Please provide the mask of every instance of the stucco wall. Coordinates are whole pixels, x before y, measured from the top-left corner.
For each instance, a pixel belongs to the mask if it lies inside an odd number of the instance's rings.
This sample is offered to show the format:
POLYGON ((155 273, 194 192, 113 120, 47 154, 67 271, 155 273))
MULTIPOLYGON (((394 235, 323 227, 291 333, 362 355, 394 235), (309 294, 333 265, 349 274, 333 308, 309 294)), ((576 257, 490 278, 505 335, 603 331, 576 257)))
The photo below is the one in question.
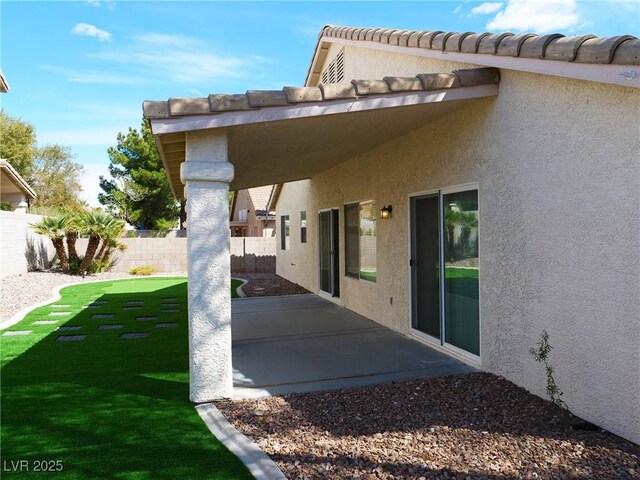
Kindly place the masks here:
MULTIPOLYGON (((341 302, 349 308, 404 333, 409 333, 408 198, 413 193, 473 182, 479 182, 480 221, 481 367, 507 378, 544 397, 545 375, 528 352, 546 328, 553 348, 551 359, 566 402, 575 414, 636 442, 640 442, 640 258, 640 202, 639 123, 640 97, 634 89, 582 81, 503 70, 499 96, 494 99, 484 99, 310 179, 306 195, 299 191, 301 185, 285 185, 278 204, 279 214, 292 214, 292 251, 278 250, 278 273, 317 292, 317 210, 340 206, 341 223, 344 203, 373 199, 378 205, 393 204, 393 219, 378 222, 378 282, 374 284, 341 276, 341 302), (307 205, 309 225, 307 246, 296 248, 296 214, 300 203, 307 205)), ((380 78, 386 75, 414 75, 421 72, 450 71, 461 66, 453 63, 363 50, 353 59, 353 47, 345 48, 346 78, 380 78)), ((344 270, 344 235, 340 232, 341 274, 344 270)))
POLYGON ((12 212, 0 211, 0 279, 10 275, 23 274, 30 270, 48 268, 50 262, 55 256, 55 251, 49 238, 35 233, 30 224, 39 222, 43 217, 38 215, 26 214, 19 212, 12 212))

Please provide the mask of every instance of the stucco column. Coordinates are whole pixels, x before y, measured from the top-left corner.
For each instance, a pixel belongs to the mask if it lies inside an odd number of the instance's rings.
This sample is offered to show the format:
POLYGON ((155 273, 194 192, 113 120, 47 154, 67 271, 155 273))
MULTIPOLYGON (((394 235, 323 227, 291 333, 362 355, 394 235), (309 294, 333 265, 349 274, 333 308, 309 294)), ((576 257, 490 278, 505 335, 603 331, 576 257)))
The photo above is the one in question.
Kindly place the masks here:
POLYGON ((188 300, 189 332, 190 394, 191 401, 199 403, 232 396, 232 388, 230 264, 230 239, 228 198, 229 186, 234 174, 233 165, 228 162, 226 132, 209 131, 205 132, 190 132, 186 134, 186 160, 181 166, 181 180, 186 186, 188 235, 188 300))

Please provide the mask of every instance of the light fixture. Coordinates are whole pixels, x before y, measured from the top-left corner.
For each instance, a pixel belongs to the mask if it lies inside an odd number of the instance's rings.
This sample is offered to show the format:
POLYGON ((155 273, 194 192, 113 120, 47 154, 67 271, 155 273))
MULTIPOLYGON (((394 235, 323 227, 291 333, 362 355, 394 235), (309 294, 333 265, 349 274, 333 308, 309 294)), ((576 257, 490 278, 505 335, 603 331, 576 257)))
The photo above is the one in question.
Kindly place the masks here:
POLYGON ((387 219, 391 218, 392 211, 392 207, 391 205, 387 206, 385 205, 380 211, 379 215, 380 219, 387 219))

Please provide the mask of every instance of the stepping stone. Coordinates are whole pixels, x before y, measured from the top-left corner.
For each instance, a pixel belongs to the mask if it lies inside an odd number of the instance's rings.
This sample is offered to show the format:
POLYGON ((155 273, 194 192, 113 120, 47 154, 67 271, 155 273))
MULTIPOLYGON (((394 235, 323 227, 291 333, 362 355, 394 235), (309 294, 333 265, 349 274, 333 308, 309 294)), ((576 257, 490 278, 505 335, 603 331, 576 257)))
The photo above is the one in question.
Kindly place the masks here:
POLYGON ((138 332, 134 333, 124 333, 120 335, 120 338, 127 339, 131 339, 144 338, 148 336, 148 333, 144 332, 138 332))
POLYGON ((19 331, 8 331, 3 333, 2 335, 5 336, 10 336, 27 335, 33 332, 30 330, 21 330, 19 331))
POLYGON ((161 308, 165 308, 167 307, 171 308, 175 307, 179 307, 181 305, 178 303, 162 303, 161 306, 161 308))
POLYGON ((50 305, 51 308, 69 308, 70 306, 71 305, 55 304, 54 305, 50 305))
POLYGON ((58 323, 58 320, 41 320, 33 322, 33 325, 47 325, 54 324, 58 323))
POLYGON ((164 301, 178 301, 178 298, 176 297, 162 297, 161 300, 164 301))
POLYGON ((120 324, 103 324, 98 327, 98 329, 102 330, 117 329, 122 329, 124 325, 120 324))
POLYGON ((85 309, 98 309, 102 307, 101 305, 86 305, 81 308, 85 309))
POLYGON ((141 300, 131 300, 124 302, 128 305, 141 305, 145 302, 141 300))
POLYGON ((62 311, 58 312, 51 312, 50 311, 49 316, 66 316, 71 314, 73 312, 65 311, 62 311))
POLYGON ((56 331, 74 331, 78 330, 82 328, 81 326, 61 326, 57 328, 56 327, 56 331))
POLYGON ((134 306, 131 306, 127 307, 123 307, 123 311, 141 310, 142 309, 141 305, 140 307, 134 306))
POLYGON ((160 313, 178 313, 181 311, 177 309, 164 309, 160 311, 162 312, 160 313))
POLYGON ((96 300, 92 302, 91 305, 103 305, 109 302, 105 300, 96 300))
POLYGON ((113 314, 95 314, 90 318, 95 319, 105 319, 112 318, 113 316, 113 314))
POLYGON ((138 316, 137 315, 136 320, 140 321, 157 320, 158 320, 158 317, 156 316, 138 316))
POLYGON ((67 342, 74 341, 80 341, 85 339, 87 335, 84 335, 80 334, 78 335, 61 335, 57 337, 57 341, 69 341, 67 342))
POLYGON ((171 322, 168 322, 164 323, 156 323, 155 326, 157 328, 176 328, 178 324, 176 323, 171 322))

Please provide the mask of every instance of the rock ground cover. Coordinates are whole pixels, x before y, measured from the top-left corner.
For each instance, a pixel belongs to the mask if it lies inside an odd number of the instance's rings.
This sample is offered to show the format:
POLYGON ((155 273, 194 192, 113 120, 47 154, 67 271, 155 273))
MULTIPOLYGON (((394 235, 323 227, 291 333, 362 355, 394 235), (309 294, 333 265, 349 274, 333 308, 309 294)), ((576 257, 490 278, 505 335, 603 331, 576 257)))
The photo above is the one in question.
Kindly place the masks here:
MULTIPOLYGON (((253 439, 278 465, 288 478, 295 479, 566 479, 640 479, 640 447, 610 433, 599 431, 575 431, 561 423, 561 413, 556 407, 501 378, 487 373, 476 373, 461 376, 429 378, 339 391, 291 395, 233 402, 218 402, 217 406, 236 428, 253 439)), ((568 417, 568 423, 578 423, 577 417, 568 417)))
POLYGON ((248 283, 241 288, 247 297, 264 296, 295 295, 298 294, 307 294, 312 293, 301 286, 272 273, 261 274, 259 273, 249 273, 245 274, 233 274, 233 277, 248 280, 248 283))

